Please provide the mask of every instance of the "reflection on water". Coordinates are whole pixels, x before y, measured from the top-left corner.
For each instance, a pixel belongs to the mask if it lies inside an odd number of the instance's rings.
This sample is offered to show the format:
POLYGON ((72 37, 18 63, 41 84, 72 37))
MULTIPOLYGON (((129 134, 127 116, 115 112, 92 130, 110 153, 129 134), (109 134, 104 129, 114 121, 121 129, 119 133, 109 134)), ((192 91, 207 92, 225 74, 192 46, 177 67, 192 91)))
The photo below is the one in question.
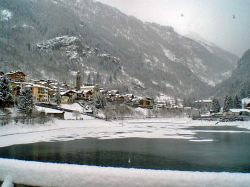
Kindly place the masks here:
POLYGON ((65 142, 38 143, 23 145, 16 145, 0 149, 0 157, 21 159, 26 160, 43 161, 90 165, 135 168, 162 169, 200 171, 217 171, 240 172, 250 172, 250 133, 235 133, 203 132, 196 135, 196 139, 213 139, 213 141, 203 142, 194 142, 186 140, 170 139, 141 139, 137 138, 104 140, 94 139, 77 140, 65 142))

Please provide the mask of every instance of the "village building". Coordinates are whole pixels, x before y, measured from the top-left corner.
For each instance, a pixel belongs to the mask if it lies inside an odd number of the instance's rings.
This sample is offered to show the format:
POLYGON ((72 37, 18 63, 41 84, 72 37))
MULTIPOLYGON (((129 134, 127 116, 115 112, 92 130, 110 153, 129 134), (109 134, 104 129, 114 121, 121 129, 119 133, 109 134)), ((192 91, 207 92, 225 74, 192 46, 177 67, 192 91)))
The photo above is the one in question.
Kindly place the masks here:
POLYGON ((84 96, 85 96, 83 92, 84 91, 79 91, 81 90, 77 91, 76 90, 77 95, 76 100, 84 100, 84 96))
POLYGON ((191 108, 189 115, 188 113, 189 117, 190 117, 194 118, 192 119, 200 117, 201 115, 199 110, 195 108, 191 108))
POLYGON ((126 94, 124 95, 125 101, 126 102, 132 101, 135 97, 133 94, 126 94))
POLYGON ((12 82, 10 83, 12 90, 12 94, 16 97, 20 96, 22 90, 25 85, 24 83, 20 82, 12 82))
POLYGON ((125 101, 125 97, 121 95, 117 95, 115 98, 116 103, 119 104, 123 104, 125 101))
POLYGON ((77 97, 77 91, 73 90, 70 90, 60 93, 61 95, 61 102, 62 104, 66 104, 73 103, 77 97))
POLYGON ((144 108, 152 109, 154 104, 154 100, 151 98, 141 98, 143 99, 139 99, 139 107, 144 108))
POLYGON ((88 101, 92 101, 93 99, 94 94, 96 94, 100 93, 100 90, 98 86, 96 85, 85 85, 81 87, 80 90, 80 92, 81 90, 84 98, 84 100, 88 101))
POLYGON ((64 116, 65 112, 63 111, 58 110, 44 107, 39 107, 37 106, 36 108, 39 113, 40 111, 40 113, 52 118, 63 119, 64 119, 64 116))
POLYGON ((120 97, 121 96, 118 90, 109 90, 108 92, 107 90, 106 96, 106 100, 109 102, 115 102, 120 99, 117 97, 120 97))
POLYGON ((11 72, 6 74, 7 78, 11 81, 16 82, 25 82, 26 80, 26 74, 24 72, 20 71, 15 71, 17 72, 11 72))
POLYGON ((47 88, 47 87, 35 84, 29 84, 24 87, 27 89, 31 89, 33 97, 35 102, 47 102, 49 101, 49 97, 48 92, 49 88, 47 88))
POLYGON ((79 91, 81 89, 82 81, 81 73, 79 72, 77 72, 76 79, 76 90, 79 91))
POLYGON ((208 99, 206 100, 199 100, 195 101, 195 108, 200 109, 198 110, 202 113, 207 113, 211 111, 212 107, 212 100, 208 99))
POLYGON ((230 109, 229 111, 224 114, 224 115, 229 116, 237 116, 235 117, 240 116, 250 116, 250 110, 246 109, 230 109))

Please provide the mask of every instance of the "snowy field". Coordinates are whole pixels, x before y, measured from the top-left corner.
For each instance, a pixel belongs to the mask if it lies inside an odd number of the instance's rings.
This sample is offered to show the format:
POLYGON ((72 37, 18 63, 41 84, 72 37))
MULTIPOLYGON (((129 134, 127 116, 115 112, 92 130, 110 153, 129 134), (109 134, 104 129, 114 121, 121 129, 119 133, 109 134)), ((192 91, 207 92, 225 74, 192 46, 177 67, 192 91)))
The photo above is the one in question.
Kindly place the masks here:
POLYGON ((189 186, 196 187, 210 186, 223 187, 221 186, 234 187, 238 186, 245 187, 250 186, 250 174, 227 173, 197 172, 173 171, 148 170, 136 169, 110 168, 106 168, 91 166, 83 166, 63 164, 57 164, 32 162, 13 160, 0 159, 0 180, 4 180, 6 177, 11 178, 15 183, 38 186, 46 186, 77 187, 81 186, 94 187, 151 187, 185 187, 189 186))
MULTIPOLYGON (((194 121, 188 118, 145 119, 139 120, 134 120, 114 121, 108 122, 87 116, 82 116, 85 120, 56 120, 43 125, 32 125, 12 124, 0 127, 0 147, 3 147, 18 144, 23 144, 39 142, 67 141, 71 140, 89 138, 109 139, 126 138, 168 138, 187 139, 191 141, 214 141, 211 139, 196 140, 194 136, 196 132, 217 132, 210 130, 200 130, 186 129, 195 126, 233 126, 250 129, 250 122, 230 122, 220 123, 215 125, 216 122, 206 121, 194 121)), ((249 131, 225 130, 225 132, 234 133, 250 133, 249 131)))

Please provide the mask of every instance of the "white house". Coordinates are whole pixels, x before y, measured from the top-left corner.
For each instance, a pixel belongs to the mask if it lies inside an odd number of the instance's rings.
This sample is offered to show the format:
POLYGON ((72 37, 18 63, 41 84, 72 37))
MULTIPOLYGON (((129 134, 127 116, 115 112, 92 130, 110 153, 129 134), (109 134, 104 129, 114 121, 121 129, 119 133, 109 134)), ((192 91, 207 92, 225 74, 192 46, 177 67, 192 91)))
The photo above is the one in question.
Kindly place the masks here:
POLYGON ((249 115, 250 115, 250 110, 246 109, 230 109, 228 113, 229 114, 234 116, 249 115))

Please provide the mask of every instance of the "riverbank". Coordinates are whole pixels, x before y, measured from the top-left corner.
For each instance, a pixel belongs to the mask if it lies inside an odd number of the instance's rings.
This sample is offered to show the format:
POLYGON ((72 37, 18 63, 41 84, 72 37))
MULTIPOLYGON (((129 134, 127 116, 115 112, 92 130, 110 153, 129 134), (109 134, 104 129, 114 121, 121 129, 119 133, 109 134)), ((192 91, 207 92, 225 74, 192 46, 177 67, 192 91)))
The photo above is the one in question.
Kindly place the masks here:
MULTIPOLYGON (((82 120, 56 120, 42 125, 34 124, 36 125, 11 124, 0 127, 0 147, 4 147, 17 144, 23 144, 39 142, 67 141, 72 140, 90 138, 108 139, 129 138, 167 138, 195 140, 194 136, 197 131, 201 132, 201 130, 196 130, 189 127, 204 126, 231 126, 250 129, 249 122, 244 122, 240 121, 234 122, 227 122, 219 123, 212 121, 203 121, 193 120, 189 118, 164 118, 140 119, 117 121, 105 121, 86 116, 86 118, 82 120)), ((237 131, 229 130, 233 133, 240 133, 237 131)), ((250 132, 246 130, 246 134, 250 132)), ((239 132, 244 132, 244 130, 239 132)))

